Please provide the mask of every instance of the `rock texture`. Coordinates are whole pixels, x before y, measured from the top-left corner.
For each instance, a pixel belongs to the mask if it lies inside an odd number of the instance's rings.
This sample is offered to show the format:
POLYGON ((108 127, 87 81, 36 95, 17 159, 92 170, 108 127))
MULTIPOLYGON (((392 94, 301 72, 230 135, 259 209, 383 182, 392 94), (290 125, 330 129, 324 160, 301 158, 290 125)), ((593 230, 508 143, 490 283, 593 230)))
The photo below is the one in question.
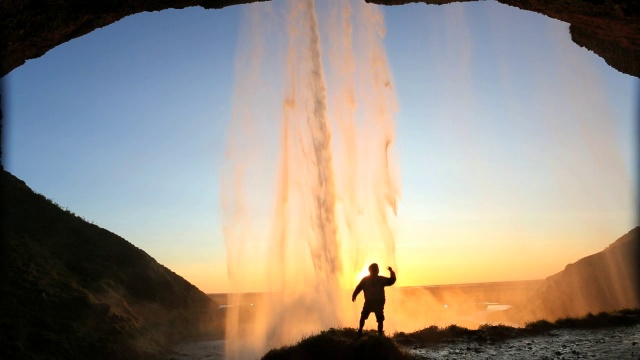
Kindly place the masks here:
POLYGON ((578 45, 584 47, 600 56, 612 67, 619 71, 640 78, 640 2, 636 0, 574 0, 568 1, 546 0, 498 0, 499 2, 525 10, 536 12, 570 24, 569 30, 573 41, 578 45))
MULTIPOLYGON (((619 71, 640 78, 640 1, 634 0, 569 0, 565 1, 551 0, 497 0, 498 2, 524 10, 536 12, 570 24, 569 30, 573 41, 577 44, 595 53, 601 57, 612 67, 619 71)), ((473 0, 365 0, 368 2, 386 5, 399 5, 418 2, 442 5, 457 2, 468 2, 473 0)))
POLYGON ((111 24, 127 16, 142 12, 147 12, 198 6, 209 9, 219 9, 227 6, 262 1, 264 0, 168 0, 100 1, 88 0, 0 0, 0 77, 5 75, 28 60, 40 57, 53 48, 72 39, 82 36, 94 30, 111 24))
MULTIPOLYGON (((157 11, 172 8, 176 9, 194 6, 213 9, 238 4, 255 2, 260 0, 159 0, 105 1, 83 0, 49 0, 45 1, 27 0, 0 0, 0 60, 0 77, 5 75, 28 60, 39 57, 56 46, 119 20, 126 16, 146 11, 157 11)), ((574 42, 598 54, 611 66, 623 72, 640 78, 640 1, 633 0, 497 0, 504 4, 539 13, 569 23, 571 36, 574 42)), ((366 0, 370 2, 385 5, 399 5, 415 2, 441 5, 454 2, 463 2, 475 0, 366 0)))
POLYGON ((1 211, 2 265, 0 277, 3 294, 0 298, 0 359, 133 359, 153 357, 176 342, 208 331, 215 325, 214 304, 210 298, 184 279, 160 264, 147 254, 113 233, 87 222, 32 191, 25 183, 3 170, 1 176, 2 204, 1 211))
MULTIPOLYGON (((83 0, 46 0, 42 1, 24 0, 0 0, 0 77, 5 75, 28 60, 40 57, 51 49, 70 40, 117 21, 126 16, 146 11, 156 11, 173 8, 178 9, 193 6, 199 6, 209 9, 216 9, 232 5, 254 2, 259 0, 172 0, 103 1, 83 0)), ((569 30, 575 43, 594 52, 603 58, 608 64, 622 72, 635 76, 640 78, 640 2, 623 0, 497 0, 504 4, 539 13, 571 24, 569 30)), ((399 5, 420 1, 402 0, 366 0, 370 2, 385 5, 399 5)), ((424 0, 423 3, 440 5, 456 2, 475 1, 471 0, 424 0)))

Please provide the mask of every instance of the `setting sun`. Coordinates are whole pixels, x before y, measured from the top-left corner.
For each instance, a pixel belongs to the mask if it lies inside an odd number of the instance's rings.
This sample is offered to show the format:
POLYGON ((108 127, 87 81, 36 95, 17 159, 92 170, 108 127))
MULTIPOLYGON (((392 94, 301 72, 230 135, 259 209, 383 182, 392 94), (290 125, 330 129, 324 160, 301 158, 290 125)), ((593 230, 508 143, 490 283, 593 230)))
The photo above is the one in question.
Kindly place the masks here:
POLYGON ((363 267, 363 268, 357 275, 356 283, 357 282, 358 282, 364 277, 369 275, 369 271, 368 268, 369 264, 365 264, 363 267))

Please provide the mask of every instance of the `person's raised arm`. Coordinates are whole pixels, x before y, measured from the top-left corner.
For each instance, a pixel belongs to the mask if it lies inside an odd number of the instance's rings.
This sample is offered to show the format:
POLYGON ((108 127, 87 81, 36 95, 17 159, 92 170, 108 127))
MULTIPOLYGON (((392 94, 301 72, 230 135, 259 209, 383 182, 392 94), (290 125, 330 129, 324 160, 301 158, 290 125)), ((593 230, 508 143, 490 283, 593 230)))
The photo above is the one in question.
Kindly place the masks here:
POLYGON ((396 275, 392 268, 390 267, 388 267, 388 269, 390 272, 390 276, 389 280, 386 285, 388 286, 393 285, 396 281, 396 275))

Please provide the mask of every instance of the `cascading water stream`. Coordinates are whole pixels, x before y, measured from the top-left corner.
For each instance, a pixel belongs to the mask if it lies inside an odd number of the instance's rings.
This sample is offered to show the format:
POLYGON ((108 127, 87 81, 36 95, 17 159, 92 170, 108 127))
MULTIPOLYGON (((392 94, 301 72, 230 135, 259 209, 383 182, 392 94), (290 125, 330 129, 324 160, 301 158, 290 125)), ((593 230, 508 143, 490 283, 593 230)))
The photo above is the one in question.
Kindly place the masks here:
POLYGON ((358 314, 345 291, 354 286, 361 269, 373 261, 395 266, 395 243, 391 222, 395 215, 398 192, 398 178, 393 154, 395 97, 382 41, 385 32, 382 14, 377 7, 360 2, 331 1, 328 13, 317 13, 314 0, 290 1, 286 4, 286 47, 279 48, 269 41, 277 38, 278 23, 265 24, 266 13, 277 11, 278 5, 252 6, 248 15, 250 40, 245 51, 239 51, 236 89, 228 155, 228 165, 222 189, 225 240, 230 281, 240 292, 258 284, 265 293, 250 328, 242 329, 242 311, 239 294, 229 300, 232 306, 227 319, 227 356, 231 358, 255 354, 331 326, 354 325, 358 314), (279 51, 285 54, 279 70, 266 68, 266 52, 272 56, 279 51), (277 144, 270 145, 258 135, 261 129, 277 135, 277 144), (273 105, 278 100, 282 107, 269 116, 259 110, 265 103, 273 105), (282 70, 282 80, 270 81, 266 72, 278 73, 282 70), (277 162, 263 157, 270 151, 277 153, 277 162), (269 167, 278 169, 271 174, 269 167), (254 190, 263 186, 264 192, 254 190), (322 52, 328 48, 327 58, 322 52))
MULTIPOLYGON (((222 191, 224 234, 231 291, 226 330, 227 358, 256 358, 269 349, 334 326, 356 326, 361 304, 350 302, 350 293, 369 262, 378 262, 383 269, 396 266, 394 226, 400 184, 394 153, 396 99, 384 48, 385 24, 379 8, 361 1, 333 0, 317 4, 310 0, 292 0, 247 6, 236 62, 236 80, 226 166, 223 172, 222 191), (251 290, 260 294, 238 294, 251 290)), ((547 256, 544 245, 567 235, 577 241, 585 234, 593 241, 597 233, 569 234, 567 220, 581 225, 597 220, 591 228, 603 233, 626 212, 610 203, 629 204, 629 181, 610 121, 615 115, 597 82, 572 71, 574 67, 591 74, 592 65, 570 48, 558 46, 556 60, 567 68, 558 73, 565 82, 539 76, 525 76, 533 90, 513 103, 479 95, 475 72, 485 67, 486 58, 474 57, 464 9, 458 4, 430 19, 434 30, 425 37, 434 57, 446 60, 433 62, 428 81, 439 90, 429 96, 429 105, 411 125, 422 128, 420 143, 438 140, 430 131, 440 129, 450 144, 418 147, 404 153, 416 167, 429 164, 429 172, 447 178, 433 189, 452 195, 452 189, 465 190, 452 198, 465 200, 461 207, 438 214, 443 207, 426 207, 434 222, 415 232, 402 233, 404 239, 423 236, 441 245, 449 241, 448 251, 420 251, 402 259, 438 265, 419 267, 457 278, 461 272, 508 269, 520 260, 519 252, 543 248, 540 258, 547 256), (442 190, 450 177, 458 185, 442 190), (467 251, 458 251, 460 244, 471 245, 467 251), (510 258, 502 264, 494 254, 510 258), (509 155, 495 156, 500 148, 509 155), (446 153, 450 158, 433 160, 446 153), (482 257, 470 253, 481 249, 482 257), (448 40, 447 34, 461 35, 448 40), (421 127, 421 122, 437 125, 421 127)), ((416 331, 428 324, 478 326, 477 305, 497 295, 488 290, 479 297, 455 287, 437 293, 417 287, 387 294, 385 331, 416 331)), ((521 79, 505 67, 502 86, 489 87, 498 94, 511 94, 510 76, 521 79)), ((526 64, 535 74, 544 73, 542 62, 526 64)), ((517 294, 504 290, 517 302, 529 296, 527 291, 517 294)), ((566 31, 555 25, 543 28, 558 36, 566 31)), ((398 271, 399 282, 406 278, 398 271)))

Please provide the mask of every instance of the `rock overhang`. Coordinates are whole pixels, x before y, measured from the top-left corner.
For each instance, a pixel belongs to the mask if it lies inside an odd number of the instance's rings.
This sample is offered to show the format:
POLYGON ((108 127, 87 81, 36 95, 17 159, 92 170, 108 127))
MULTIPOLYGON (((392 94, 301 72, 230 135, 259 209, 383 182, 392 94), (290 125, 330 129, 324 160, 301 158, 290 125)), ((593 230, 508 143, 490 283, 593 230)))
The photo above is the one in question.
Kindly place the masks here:
MULTIPOLYGON (((209 9, 218 9, 229 6, 257 2, 266 0, 144 0, 120 1, 68 0, 28 1, 0 0, 0 11, 3 15, 0 25, 0 76, 4 76, 27 61, 42 56, 48 51, 61 44, 113 23, 127 16, 142 12, 159 11, 167 9, 179 9, 197 6, 209 9)), ((640 78, 640 1, 614 0, 570 0, 561 2, 556 0, 496 0, 503 4, 538 13, 569 23, 569 30, 573 42, 599 55, 612 67, 619 71, 640 78)), ((410 3, 422 3, 432 5, 444 5, 456 2, 470 2, 479 0, 365 0, 368 2, 383 5, 402 5, 410 3)))

